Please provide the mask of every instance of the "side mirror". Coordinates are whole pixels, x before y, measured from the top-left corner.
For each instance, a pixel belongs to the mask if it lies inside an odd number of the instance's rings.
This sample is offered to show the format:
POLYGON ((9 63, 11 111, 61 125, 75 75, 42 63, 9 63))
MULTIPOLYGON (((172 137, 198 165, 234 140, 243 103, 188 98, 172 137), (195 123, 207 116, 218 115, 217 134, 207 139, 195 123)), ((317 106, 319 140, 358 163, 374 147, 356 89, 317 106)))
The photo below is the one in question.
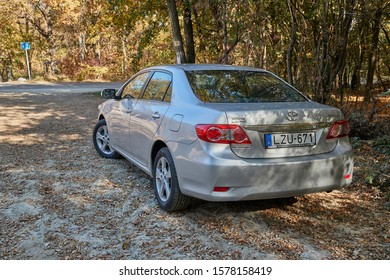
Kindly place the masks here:
POLYGON ((101 94, 102 98, 107 99, 112 99, 114 98, 117 91, 114 89, 103 89, 101 92, 101 94))

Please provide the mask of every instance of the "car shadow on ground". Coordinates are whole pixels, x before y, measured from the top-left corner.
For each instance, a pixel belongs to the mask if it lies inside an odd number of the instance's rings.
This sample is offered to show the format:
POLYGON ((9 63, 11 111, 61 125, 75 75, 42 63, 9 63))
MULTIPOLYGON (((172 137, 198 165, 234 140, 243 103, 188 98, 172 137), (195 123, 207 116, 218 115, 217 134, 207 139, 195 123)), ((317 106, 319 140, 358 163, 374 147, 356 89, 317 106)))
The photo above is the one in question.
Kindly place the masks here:
POLYGON ((214 211, 225 212, 231 212, 229 211, 238 212, 249 212, 258 211, 276 208, 283 208, 287 206, 291 206, 298 201, 296 197, 289 197, 285 198, 270 199, 258 200, 241 201, 227 202, 212 202, 204 201, 196 199, 193 200, 190 207, 187 211, 196 211, 200 208, 209 209, 214 209, 214 211))

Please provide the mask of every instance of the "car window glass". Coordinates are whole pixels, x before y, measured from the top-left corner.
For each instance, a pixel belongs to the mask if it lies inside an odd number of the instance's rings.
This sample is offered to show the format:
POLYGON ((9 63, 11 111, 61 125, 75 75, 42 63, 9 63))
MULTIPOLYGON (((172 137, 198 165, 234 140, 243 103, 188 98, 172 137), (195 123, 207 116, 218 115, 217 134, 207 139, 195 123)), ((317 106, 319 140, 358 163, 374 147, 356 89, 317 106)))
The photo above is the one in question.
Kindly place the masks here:
POLYGON ((172 86, 172 82, 171 82, 165 94, 163 101, 166 102, 170 103, 171 102, 172 86))
POLYGON ((126 85, 121 94, 121 98, 139 98, 140 95, 144 84, 149 76, 150 72, 146 72, 141 74, 136 77, 126 85))
POLYGON ((220 103, 247 103, 270 102, 303 102, 308 100, 303 95, 283 81, 268 73, 253 71, 231 70, 208 70, 204 71, 189 71, 185 73, 196 96, 203 102, 220 103))
POLYGON ((171 82, 171 75, 161 72, 155 72, 149 82, 144 92, 142 99, 154 100, 159 101, 163 101, 163 99, 171 82))

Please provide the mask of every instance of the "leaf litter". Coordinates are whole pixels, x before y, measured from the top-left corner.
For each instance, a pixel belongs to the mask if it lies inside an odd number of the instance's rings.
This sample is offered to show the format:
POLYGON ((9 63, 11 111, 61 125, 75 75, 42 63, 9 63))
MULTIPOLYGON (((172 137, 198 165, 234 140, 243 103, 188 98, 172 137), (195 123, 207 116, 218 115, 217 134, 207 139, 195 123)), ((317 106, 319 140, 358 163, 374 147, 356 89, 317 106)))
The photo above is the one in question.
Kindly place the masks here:
POLYGON ((31 94, 0 94, 0 216, 0 259, 220 259, 390 259, 390 227, 389 210, 386 206, 386 194, 374 186, 366 184, 364 177, 365 168, 377 160, 369 145, 356 151, 355 181, 351 186, 328 193, 311 194, 302 197, 257 201, 218 203, 195 201, 188 210, 178 213, 167 213, 160 209, 155 200, 150 178, 125 160, 109 160, 100 158, 94 150, 91 137, 93 128, 96 121, 97 105, 103 101, 94 94, 71 94, 60 93, 53 95, 31 94))

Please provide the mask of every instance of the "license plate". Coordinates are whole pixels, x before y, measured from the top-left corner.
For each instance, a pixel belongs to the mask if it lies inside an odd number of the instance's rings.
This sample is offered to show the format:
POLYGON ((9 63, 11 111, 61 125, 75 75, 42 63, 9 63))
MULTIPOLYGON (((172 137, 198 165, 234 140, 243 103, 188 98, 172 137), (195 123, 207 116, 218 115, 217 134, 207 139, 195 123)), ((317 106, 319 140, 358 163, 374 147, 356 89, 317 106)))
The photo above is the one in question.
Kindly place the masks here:
POLYGON ((265 148, 280 148, 297 147, 314 146, 316 143, 316 137, 315 132, 305 132, 301 133, 281 133, 265 134, 265 148))

